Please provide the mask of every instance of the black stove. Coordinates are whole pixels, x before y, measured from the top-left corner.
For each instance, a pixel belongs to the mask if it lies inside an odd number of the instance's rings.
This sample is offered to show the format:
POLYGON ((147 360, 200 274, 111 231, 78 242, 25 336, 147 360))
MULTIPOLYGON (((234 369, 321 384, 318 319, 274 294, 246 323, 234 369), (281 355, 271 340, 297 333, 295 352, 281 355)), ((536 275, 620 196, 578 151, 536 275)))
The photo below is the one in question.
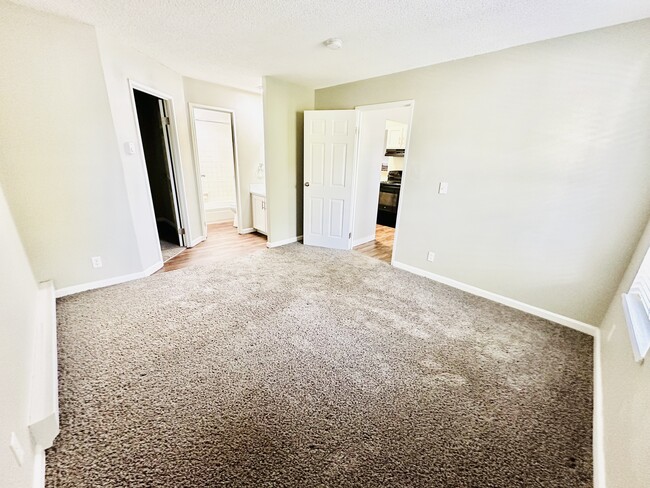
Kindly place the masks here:
POLYGON ((400 170, 389 171, 387 181, 380 183, 377 224, 395 227, 401 185, 402 171, 400 170))

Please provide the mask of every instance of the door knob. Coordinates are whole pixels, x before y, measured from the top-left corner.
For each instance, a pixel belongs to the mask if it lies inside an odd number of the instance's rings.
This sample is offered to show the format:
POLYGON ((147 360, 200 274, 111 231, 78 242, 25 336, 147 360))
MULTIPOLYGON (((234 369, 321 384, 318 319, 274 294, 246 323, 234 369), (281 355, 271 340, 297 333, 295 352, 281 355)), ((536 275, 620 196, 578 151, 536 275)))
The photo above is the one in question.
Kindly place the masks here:
POLYGON ((305 187, 309 187, 310 185, 310 183, 309 182, 305 182, 305 187))

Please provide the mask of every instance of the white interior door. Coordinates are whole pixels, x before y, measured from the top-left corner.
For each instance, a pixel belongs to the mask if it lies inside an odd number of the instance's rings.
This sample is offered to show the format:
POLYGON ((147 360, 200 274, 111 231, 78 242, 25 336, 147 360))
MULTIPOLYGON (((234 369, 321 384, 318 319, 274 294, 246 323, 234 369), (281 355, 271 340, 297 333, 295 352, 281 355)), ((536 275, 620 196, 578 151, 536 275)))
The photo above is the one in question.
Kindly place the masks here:
POLYGON ((338 249, 351 249, 353 190, 353 183, 356 143, 356 130, 357 112, 353 110, 325 110, 321 111, 304 111, 304 207, 303 244, 338 249))

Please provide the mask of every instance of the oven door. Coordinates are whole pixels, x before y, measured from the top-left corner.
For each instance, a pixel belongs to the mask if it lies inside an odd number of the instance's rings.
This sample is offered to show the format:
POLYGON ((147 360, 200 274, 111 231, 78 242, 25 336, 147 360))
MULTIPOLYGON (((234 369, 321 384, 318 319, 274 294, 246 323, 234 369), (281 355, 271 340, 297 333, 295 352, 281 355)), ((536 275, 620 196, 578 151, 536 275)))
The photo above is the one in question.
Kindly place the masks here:
POLYGON ((381 211, 397 214, 399 199, 400 185, 391 184, 385 183, 380 184, 379 200, 378 204, 380 212, 381 211))

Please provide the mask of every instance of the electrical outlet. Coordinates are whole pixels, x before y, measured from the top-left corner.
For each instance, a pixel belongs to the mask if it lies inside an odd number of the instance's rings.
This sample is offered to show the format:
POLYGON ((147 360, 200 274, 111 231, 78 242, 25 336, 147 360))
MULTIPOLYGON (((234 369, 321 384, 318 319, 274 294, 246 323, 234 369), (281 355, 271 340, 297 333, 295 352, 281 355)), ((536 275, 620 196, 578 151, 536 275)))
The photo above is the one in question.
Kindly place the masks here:
POLYGON ((93 268, 101 268, 103 265, 102 261, 101 256, 96 256, 91 258, 93 268))
POLYGON ((24 461, 24 454, 25 456, 24 450, 15 432, 11 432, 10 447, 14 455, 19 466, 22 466, 24 461))
POLYGON ((427 259, 429 262, 433 262, 435 258, 435 253, 431 251, 429 251, 427 255, 427 259))

